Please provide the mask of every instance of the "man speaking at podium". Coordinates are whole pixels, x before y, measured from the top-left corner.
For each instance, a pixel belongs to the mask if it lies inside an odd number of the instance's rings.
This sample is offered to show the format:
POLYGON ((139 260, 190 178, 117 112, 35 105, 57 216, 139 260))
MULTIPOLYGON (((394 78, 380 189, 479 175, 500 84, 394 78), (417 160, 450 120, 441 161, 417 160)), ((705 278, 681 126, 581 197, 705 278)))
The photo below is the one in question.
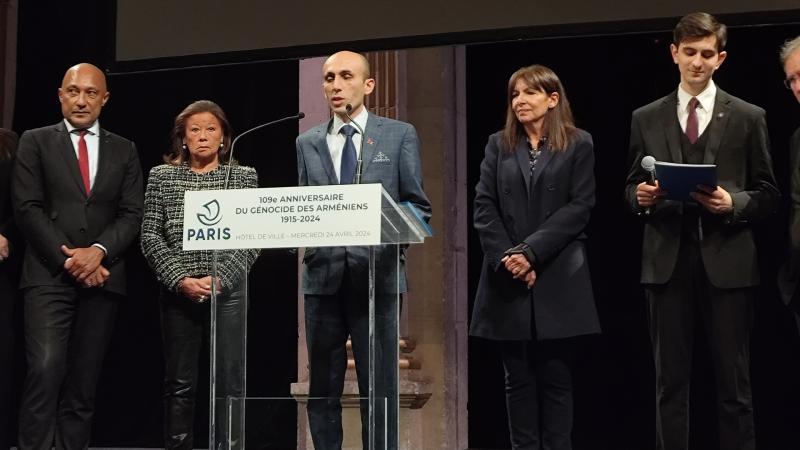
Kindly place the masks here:
POLYGON ((670 94, 633 112, 630 141, 631 167, 624 196, 630 209, 645 218, 641 281, 645 285, 656 374, 657 395, 657 450, 687 450, 689 443, 689 398, 694 342, 703 338, 707 341, 716 389, 719 449, 753 450, 755 445, 749 362, 754 288, 759 284, 758 262, 751 224, 769 215, 776 206, 778 194, 771 164, 764 110, 726 93, 714 84, 712 76, 725 60, 726 27, 708 13, 692 13, 683 17, 675 27, 671 52, 680 74, 680 86, 670 94), (666 199, 663 192, 640 165, 646 155, 665 162, 716 165, 719 186, 698 186, 698 191, 691 194, 694 201, 681 202, 666 199), (696 323, 704 330, 695 337, 696 323))
MULTIPOLYGON (((367 59, 359 53, 344 51, 331 55, 322 66, 324 95, 333 113, 333 117, 299 136, 296 140, 299 186, 363 183, 380 183, 396 202, 409 201, 429 220, 431 210, 430 202, 423 190, 418 138, 414 127, 409 124, 373 115, 364 107, 364 98, 372 92, 375 86, 367 59)), ((302 285, 305 301, 306 336, 309 362, 309 398, 326 397, 332 400, 310 400, 308 404, 309 427, 316 450, 340 449, 342 444, 341 404, 338 400, 342 395, 347 364, 346 343, 348 334, 351 338, 360 396, 368 396, 369 368, 368 301, 368 249, 364 247, 322 247, 305 249, 302 285)), ((398 290, 396 278, 378 270, 376 278, 376 320, 395 313, 381 297, 405 292, 406 287, 404 266, 400 269, 398 290)), ((397 361, 382 361, 380 355, 386 353, 378 350, 378 377, 396 377, 397 361)), ((368 437, 368 421, 366 405, 361 402, 362 444, 367 449, 368 437)), ((386 423, 397 422, 397 403, 390 402, 387 406, 386 423)), ((379 342, 379 349, 398 345, 396 333, 387 333, 393 342, 379 342)), ((382 435, 376 438, 376 448, 395 449, 396 442, 381 443, 382 435)), ((397 393, 383 392, 378 387, 377 398, 390 397, 397 393)), ((383 260, 391 259, 384 254, 383 260)))

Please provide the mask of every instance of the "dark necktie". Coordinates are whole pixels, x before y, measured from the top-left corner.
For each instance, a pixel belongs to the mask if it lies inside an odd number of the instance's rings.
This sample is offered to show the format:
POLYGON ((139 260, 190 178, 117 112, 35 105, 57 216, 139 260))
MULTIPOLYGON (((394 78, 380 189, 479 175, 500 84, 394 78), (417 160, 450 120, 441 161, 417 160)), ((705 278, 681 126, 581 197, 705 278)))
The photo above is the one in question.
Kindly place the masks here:
POLYGON ((86 194, 89 195, 91 190, 89 166, 89 160, 87 144, 85 140, 85 135, 87 134, 87 130, 74 130, 73 132, 79 133, 78 150, 78 162, 86 194))
POLYGON ((345 143, 343 149, 340 168, 340 184, 353 184, 356 172, 357 156, 356 149, 352 137, 357 131, 352 125, 346 125, 341 128, 339 132, 345 135, 345 143))
POLYGON ((692 97, 688 104, 688 114, 685 133, 690 143, 693 144, 697 141, 699 134, 698 118, 697 117, 696 109, 699 104, 699 102, 696 97, 692 97))

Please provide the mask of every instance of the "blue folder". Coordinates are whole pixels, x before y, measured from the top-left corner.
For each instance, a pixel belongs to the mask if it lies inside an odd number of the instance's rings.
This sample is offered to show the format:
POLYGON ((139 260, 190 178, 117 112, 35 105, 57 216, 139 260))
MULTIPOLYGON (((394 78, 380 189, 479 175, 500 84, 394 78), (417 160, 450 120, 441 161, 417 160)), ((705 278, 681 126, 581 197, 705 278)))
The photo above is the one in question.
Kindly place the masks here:
POLYGON ((661 189, 667 191, 667 199, 679 201, 693 201, 689 194, 698 191, 697 185, 705 185, 715 189, 717 186, 717 178, 716 165, 710 164, 683 164, 664 162, 655 162, 655 173, 661 189))

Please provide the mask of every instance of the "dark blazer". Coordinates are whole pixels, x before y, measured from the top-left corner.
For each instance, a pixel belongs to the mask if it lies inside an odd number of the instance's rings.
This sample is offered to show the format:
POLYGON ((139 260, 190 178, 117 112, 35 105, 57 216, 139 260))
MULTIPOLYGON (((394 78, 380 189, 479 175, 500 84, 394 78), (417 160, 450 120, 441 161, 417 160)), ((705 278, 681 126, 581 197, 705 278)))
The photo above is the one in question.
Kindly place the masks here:
POLYGON ((540 156, 532 180, 530 176, 527 141, 522 140, 512 152, 505 151, 501 131, 489 137, 476 190, 474 213, 474 225, 479 234, 484 257, 470 328, 470 335, 499 340, 555 339, 600 332, 600 328, 593 296, 586 256, 584 231, 595 203, 594 155, 592 137, 586 132, 579 129, 566 150, 555 153, 546 147, 540 156), (528 290, 522 281, 514 280, 501 262, 504 252, 524 241, 534 253, 537 280, 532 290, 528 290), (532 301, 536 336, 532 336, 531 315, 532 301))
POLYGON ((10 192, 11 180, 11 175, 13 166, 13 157, 16 153, 18 140, 17 136, 12 130, 0 129, 0 147, 5 146, 9 146, 12 154, 12 159, 0 160, 0 234, 4 235, 12 245, 12 252, 18 233, 14 223, 10 192))
POLYGON ((95 243, 103 245, 109 252, 102 264, 112 273, 103 289, 120 294, 126 293, 124 253, 138 234, 143 210, 142 173, 135 144, 128 140, 102 129, 99 138, 99 157, 97 173, 91 193, 87 198, 82 182, 74 148, 64 122, 25 132, 20 139, 12 185, 12 194, 16 221, 28 244, 23 264, 21 287, 40 286, 68 286, 73 284, 72 278, 62 270, 66 258, 60 250, 62 244, 72 247, 87 247, 95 243))
POLYGON ((790 200, 791 204, 790 217, 790 239, 791 245, 789 258, 782 268, 778 278, 778 285, 783 301, 796 312, 800 314, 800 294, 797 290, 800 279, 800 128, 798 128, 792 136, 790 144, 790 200))
MULTIPOLYGON (((382 183, 384 189, 397 202, 407 201, 415 205, 427 221, 431 214, 431 205, 423 190, 419 143, 415 128, 407 123, 370 114, 365 128, 362 160, 362 183, 382 183)), ((304 257, 305 268, 302 280, 303 294, 333 295, 339 287, 346 267, 351 274, 363 274, 365 282, 368 271, 368 247, 321 247, 306 249, 304 257)), ((296 141, 299 186, 335 185, 339 184, 327 144, 326 135, 333 123, 332 119, 301 134, 296 141)), ((390 293, 397 291, 395 277, 383 276, 376 289, 390 293)), ((403 254, 399 260, 402 266, 399 276, 399 292, 406 292, 406 282, 403 254)), ((380 252, 377 259, 387 262, 391 259, 386 252, 382 259, 380 252)))
MULTIPOLYGON (((718 184, 731 194, 734 210, 731 214, 722 216, 709 213, 705 210, 701 213, 702 233, 701 254, 708 278, 715 287, 728 289, 756 286, 760 282, 756 250, 750 224, 771 214, 777 207, 779 194, 773 173, 764 110, 729 94, 718 88, 712 119, 704 132, 709 134, 703 163, 717 165, 718 184)), ((669 280, 676 264, 681 238, 683 203, 675 201, 660 201, 647 216, 636 200, 636 186, 649 178, 641 166, 641 159, 648 154, 658 161, 682 163, 681 131, 677 117, 677 89, 667 96, 634 111, 632 117, 629 156, 631 168, 626 181, 625 199, 629 209, 646 219, 643 244, 641 282, 648 284, 662 284, 669 280)))
POLYGON ((13 158, 12 160, 0 161, 0 233, 8 239, 10 243, 12 252, 18 234, 13 217, 13 211, 11 203, 10 194, 11 176, 13 164, 13 158))

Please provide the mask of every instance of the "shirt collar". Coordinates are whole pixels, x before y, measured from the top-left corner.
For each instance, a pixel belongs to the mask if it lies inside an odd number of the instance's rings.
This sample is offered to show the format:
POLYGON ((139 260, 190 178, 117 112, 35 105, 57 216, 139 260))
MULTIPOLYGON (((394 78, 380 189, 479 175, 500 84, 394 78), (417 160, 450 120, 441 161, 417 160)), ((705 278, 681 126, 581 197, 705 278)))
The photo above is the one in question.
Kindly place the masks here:
MULTIPOLYGON (((366 107, 362 107, 361 112, 356 115, 357 116, 352 116, 353 122, 360 126, 362 130, 365 130, 369 114, 366 107)), ((330 134, 337 135, 342 127, 346 124, 338 115, 334 114, 332 128, 331 126, 330 134)))
MULTIPOLYGON (((99 135, 99 120, 95 120, 95 121, 91 126, 86 129, 90 135, 95 135, 95 136, 99 135)), ((62 119, 67 129, 68 133, 72 133, 74 130, 78 129, 72 125, 67 119, 62 119)))
MULTIPOLYGON (((709 111, 711 105, 713 105, 717 90, 716 86, 712 79, 709 82, 705 89, 699 94, 696 97, 699 103, 698 107, 702 107, 704 111, 709 111)), ((679 85, 678 90, 678 98, 679 104, 685 110, 690 100, 693 96, 684 90, 682 86, 679 85)))

